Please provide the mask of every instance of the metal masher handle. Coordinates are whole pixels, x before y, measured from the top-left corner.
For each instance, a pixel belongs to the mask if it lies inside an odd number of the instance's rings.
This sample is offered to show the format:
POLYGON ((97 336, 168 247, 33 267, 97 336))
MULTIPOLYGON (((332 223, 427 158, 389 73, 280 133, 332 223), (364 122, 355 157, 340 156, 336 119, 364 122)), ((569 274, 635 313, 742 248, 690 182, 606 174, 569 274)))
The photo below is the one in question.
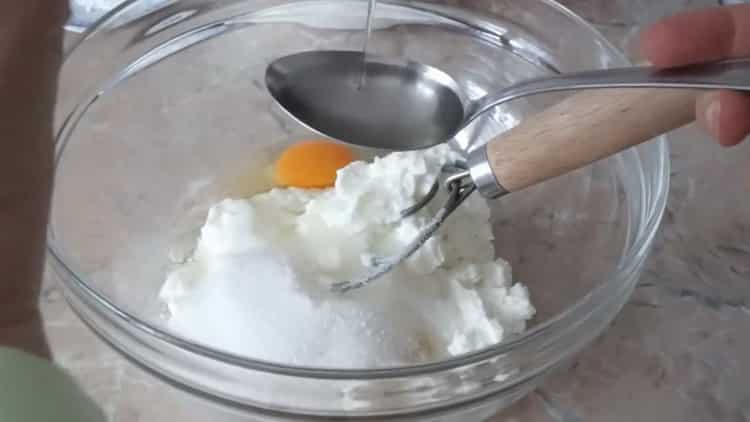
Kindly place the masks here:
POLYGON ((651 68, 636 68, 588 72, 530 81, 516 86, 485 101, 483 107, 535 93, 573 89, 585 89, 540 113, 525 120, 518 126, 494 139, 470 154, 469 161, 472 177, 479 191, 486 197, 493 198, 528 187, 579 168, 687 124, 694 120, 695 99, 699 89, 713 89, 722 88, 750 91, 750 60, 735 60, 685 67, 667 71, 656 71, 651 68))

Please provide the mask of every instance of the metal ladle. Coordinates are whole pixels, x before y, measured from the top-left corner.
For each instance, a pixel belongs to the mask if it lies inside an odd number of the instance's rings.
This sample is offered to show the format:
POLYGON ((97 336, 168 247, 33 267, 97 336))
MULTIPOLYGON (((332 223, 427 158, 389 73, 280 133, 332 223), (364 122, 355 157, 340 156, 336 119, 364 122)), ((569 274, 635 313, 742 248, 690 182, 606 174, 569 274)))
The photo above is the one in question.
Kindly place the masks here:
MULTIPOLYGON (((345 291, 364 286, 384 274, 417 251, 437 230, 445 219, 476 189, 486 198, 493 199, 569 172, 691 122, 694 118, 695 90, 683 88, 750 90, 750 60, 725 61, 660 71, 650 67, 636 67, 580 72, 527 80, 475 101, 466 101, 455 81, 445 73, 432 67, 410 61, 373 56, 351 51, 312 51, 284 57, 270 64, 266 73, 267 88, 279 105, 305 126, 328 137, 356 145, 396 150, 421 149, 448 141, 482 113, 495 106, 520 97, 553 91, 584 90, 545 110, 469 153, 465 164, 449 170, 445 183, 450 192, 448 202, 422 232, 403 252, 393 256, 373 259, 371 271, 357 279, 336 284, 333 289, 345 291), (366 84, 358 86, 364 62, 366 69, 366 84), (601 90, 597 88, 628 88, 601 90)), ((404 213, 414 213, 431 199, 430 195, 404 213)))

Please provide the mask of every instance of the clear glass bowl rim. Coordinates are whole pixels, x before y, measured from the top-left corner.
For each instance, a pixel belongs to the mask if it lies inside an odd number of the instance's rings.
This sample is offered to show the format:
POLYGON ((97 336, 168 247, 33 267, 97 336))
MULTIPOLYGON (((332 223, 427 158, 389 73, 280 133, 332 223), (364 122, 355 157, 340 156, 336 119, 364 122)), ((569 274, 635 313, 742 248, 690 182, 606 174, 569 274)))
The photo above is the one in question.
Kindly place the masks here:
MULTIPOLYGON (((292 366, 253 359, 206 347, 154 326, 141 318, 120 308, 114 303, 89 285, 67 262, 64 252, 56 244, 52 226, 48 229, 47 252, 58 268, 65 272, 66 277, 59 278, 73 281, 74 292, 85 295, 79 299, 146 335, 198 355, 247 369, 283 375, 320 379, 340 380, 347 379, 368 380, 407 377, 449 370, 481 362, 518 349, 538 338, 574 323, 572 316, 586 306, 589 312, 595 312, 598 305, 606 303, 606 297, 616 292, 618 287, 637 271, 645 258, 659 226, 665 209, 669 182, 669 154, 665 135, 657 139, 659 158, 657 191, 650 203, 637 235, 620 260, 621 264, 608 279, 562 312, 532 328, 519 336, 481 350, 437 362, 403 367, 368 369, 345 369, 292 366)), ((567 7, 553 0, 537 0, 561 13, 591 33, 611 55, 624 63, 629 63, 628 59, 616 48, 594 27, 567 7)), ((115 21, 120 14, 142 0, 126 0, 85 31, 66 53, 64 63, 82 43, 96 36, 100 29, 115 21)), ((62 137, 71 121, 72 111, 61 124, 56 139, 56 161, 64 154, 67 138, 62 137)), ((422 2, 408 2, 409 7, 418 7, 422 2)), ((384 3, 391 3, 387 0, 380 0, 384 3)))

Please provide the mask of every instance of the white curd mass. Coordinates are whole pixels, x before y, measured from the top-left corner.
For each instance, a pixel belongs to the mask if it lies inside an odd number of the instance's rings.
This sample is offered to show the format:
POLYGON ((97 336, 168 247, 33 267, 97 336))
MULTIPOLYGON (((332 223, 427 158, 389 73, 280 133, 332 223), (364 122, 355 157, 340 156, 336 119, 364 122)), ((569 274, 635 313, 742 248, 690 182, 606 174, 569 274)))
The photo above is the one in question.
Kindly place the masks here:
POLYGON ((416 215, 402 219, 399 213, 427 193, 443 165, 462 158, 446 144, 423 151, 393 153, 372 162, 355 161, 338 171, 334 188, 317 190, 293 188, 275 188, 247 199, 226 199, 211 207, 192 257, 169 274, 159 295, 169 309, 168 325, 172 330, 209 346, 252 358, 294 365, 345 368, 366 368, 423 363, 480 349, 499 342, 506 336, 522 332, 534 312, 526 287, 512 282, 510 265, 495 257, 489 207, 479 195, 471 196, 412 258, 369 286, 343 294, 330 292, 330 285, 365 273, 370 257, 399 253, 431 219, 445 199, 444 188, 428 207, 416 215))

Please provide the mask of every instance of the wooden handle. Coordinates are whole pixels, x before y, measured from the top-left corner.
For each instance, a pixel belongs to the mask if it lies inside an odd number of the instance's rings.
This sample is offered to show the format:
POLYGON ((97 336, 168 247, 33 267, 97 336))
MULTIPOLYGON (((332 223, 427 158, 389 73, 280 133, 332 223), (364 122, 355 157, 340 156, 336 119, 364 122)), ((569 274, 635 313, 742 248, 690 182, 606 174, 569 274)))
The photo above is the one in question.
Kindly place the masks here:
POLYGON ((694 120, 694 106, 697 92, 692 90, 622 88, 624 89, 599 89, 580 92, 526 120, 518 126, 494 139, 487 146, 487 156, 490 166, 498 181, 508 192, 516 191, 566 173, 682 126, 694 120))

